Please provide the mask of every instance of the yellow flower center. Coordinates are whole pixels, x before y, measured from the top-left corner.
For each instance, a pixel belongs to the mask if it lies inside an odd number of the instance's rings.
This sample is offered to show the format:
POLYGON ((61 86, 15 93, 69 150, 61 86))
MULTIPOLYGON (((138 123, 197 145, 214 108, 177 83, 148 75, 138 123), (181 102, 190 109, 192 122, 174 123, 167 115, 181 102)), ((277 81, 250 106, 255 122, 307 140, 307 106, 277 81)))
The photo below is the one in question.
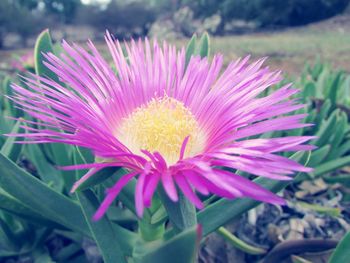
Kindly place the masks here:
POLYGON ((164 97, 160 99, 153 99, 146 105, 135 109, 128 117, 123 120, 117 130, 116 136, 134 153, 140 154, 142 150, 147 150, 152 153, 158 151, 167 162, 168 165, 176 163, 179 159, 182 144, 185 138, 189 135, 189 139, 186 146, 184 154, 184 158, 200 153, 203 149, 205 144, 205 137, 196 120, 192 113, 185 107, 183 103, 168 97, 164 97))

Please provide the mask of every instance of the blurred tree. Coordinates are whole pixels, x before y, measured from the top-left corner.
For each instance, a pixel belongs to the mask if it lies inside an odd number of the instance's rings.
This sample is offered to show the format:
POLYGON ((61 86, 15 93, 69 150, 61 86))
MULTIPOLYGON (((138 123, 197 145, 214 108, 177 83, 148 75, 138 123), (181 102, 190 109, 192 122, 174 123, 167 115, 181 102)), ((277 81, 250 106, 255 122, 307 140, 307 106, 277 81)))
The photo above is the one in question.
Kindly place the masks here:
POLYGON ((81 0, 38 0, 39 2, 43 2, 44 4, 45 9, 50 13, 58 15, 61 21, 65 23, 70 23, 74 20, 76 13, 77 10, 81 4, 81 0))
POLYGON ((0 1, 0 49, 1 47, 2 49, 5 36, 8 30, 7 24, 13 19, 12 14, 12 7, 10 2, 6 0, 4 1, 0 1))
POLYGON ((229 20, 233 18, 236 18, 248 20, 254 20, 262 26, 278 25, 285 26, 294 26, 301 25, 325 19, 340 13, 349 5, 350 0, 286 0, 282 1, 278 0, 234 0, 236 1, 225 0, 219 7, 224 18, 224 19, 229 20))
POLYGON ((112 0, 105 9, 102 10, 95 6, 84 6, 80 8, 77 20, 79 23, 88 24, 97 28, 103 31, 107 29, 111 31, 115 35, 120 38, 125 38, 136 37, 146 35, 151 24, 156 18, 156 10, 143 2, 125 2, 112 0))
POLYGON ((265 0, 191 0, 177 0, 180 1, 182 6, 186 5, 192 8, 196 17, 207 17, 216 14, 220 14, 225 22, 235 19, 240 19, 257 22, 262 27, 274 25, 283 26, 292 26, 301 25, 331 17, 344 11, 349 4, 350 0, 265 0))
MULTIPOLYGON (((0 3, 0 49, 3 45, 4 39, 7 34, 11 32, 16 33, 21 36, 23 44, 26 44, 27 39, 30 35, 37 34, 41 28, 40 24, 40 16, 36 14, 32 13, 32 11, 28 9, 26 5, 22 5, 21 1, 11 0, 1 0, 0 3)), ((36 2, 29 0, 27 4, 36 2)))
POLYGON ((38 6, 39 1, 37 0, 17 0, 17 3, 21 6, 26 8, 30 10, 36 9, 38 6))

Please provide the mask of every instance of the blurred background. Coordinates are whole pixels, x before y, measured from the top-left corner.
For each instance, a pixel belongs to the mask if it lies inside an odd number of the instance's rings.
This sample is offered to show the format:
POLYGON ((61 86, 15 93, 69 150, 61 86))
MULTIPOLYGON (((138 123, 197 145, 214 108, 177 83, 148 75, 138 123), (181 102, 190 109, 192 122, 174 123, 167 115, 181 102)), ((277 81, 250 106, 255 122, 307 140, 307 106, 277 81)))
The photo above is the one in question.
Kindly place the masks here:
MULTIPOLYGON (((310 143, 318 147, 309 157, 308 166, 314 168, 314 172, 308 174, 302 173, 281 193, 288 201, 288 206, 283 207, 264 204, 230 221, 225 227, 239 238, 239 245, 227 242, 217 232, 205 238, 199 253, 199 263, 255 263, 264 258, 266 263, 325 263, 331 255, 329 244, 333 247, 347 232, 350 237, 350 23, 350 0, 151 0, 147 1, 135 0, 0 0, 0 94, 12 94, 10 83, 19 81, 18 75, 35 72, 33 50, 37 35, 48 27, 55 45, 63 39, 72 42, 84 43, 89 39, 93 40, 99 50, 109 58, 103 36, 107 28, 118 39, 127 41, 131 38, 146 37, 168 40, 178 46, 186 45, 192 34, 210 33, 211 54, 219 52, 224 54, 225 62, 250 54, 253 58, 268 57, 266 64, 273 69, 283 69, 287 80, 301 90, 298 99, 306 105, 297 113, 308 113, 304 121, 315 125, 297 130, 264 134, 264 138, 303 135, 314 135, 318 137, 310 143), (303 249, 286 260, 271 260, 271 256, 290 254, 295 242, 303 249), (311 239, 323 240, 317 253, 311 254, 307 242, 311 239), (272 253, 280 244, 285 248, 272 253), (243 246, 241 241, 249 244, 243 246)), ((1 199, 8 196, 1 191, 7 186, 0 181, 0 262, 13 263, 61 262, 65 263, 102 262, 97 246, 92 240, 72 230, 62 231, 54 225, 47 226, 36 218, 42 215, 35 210, 35 217, 31 218, 24 213, 19 215, 16 206, 11 207, 1 199)), ((23 117, 23 112, 15 107, 11 101, 4 96, 0 96, 0 149, 12 160, 56 191, 74 200, 74 196, 69 195, 69 185, 74 179, 70 173, 57 170, 56 165, 71 164, 71 156, 61 156, 63 151, 59 150, 57 156, 51 156, 35 145, 23 146, 2 135, 19 129, 20 121, 16 122, 4 116, 23 117), (62 159, 67 158, 67 163, 62 163, 62 159)), ((117 222, 131 229, 137 229, 137 218, 129 213, 126 218, 119 210, 113 218, 117 222)))
POLYGON ((349 0, 219 0, 151 0, 147 1, 135 0, 0 0, 0 59, 2 68, 6 67, 6 62, 13 57, 13 51, 17 49, 21 53, 25 53, 25 49, 33 47, 36 36, 45 28, 49 28, 54 41, 65 39, 76 42, 81 42, 90 39, 102 43, 105 30, 109 30, 119 39, 148 36, 178 42, 189 37, 194 33, 200 34, 205 31, 209 32, 212 36, 212 50, 225 53, 227 61, 250 53, 254 57, 269 56, 271 66, 281 68, 286 72, 292 74, 299 74, 306 60, 313 61, 320 59, 350 71, 350 13, 349 0))

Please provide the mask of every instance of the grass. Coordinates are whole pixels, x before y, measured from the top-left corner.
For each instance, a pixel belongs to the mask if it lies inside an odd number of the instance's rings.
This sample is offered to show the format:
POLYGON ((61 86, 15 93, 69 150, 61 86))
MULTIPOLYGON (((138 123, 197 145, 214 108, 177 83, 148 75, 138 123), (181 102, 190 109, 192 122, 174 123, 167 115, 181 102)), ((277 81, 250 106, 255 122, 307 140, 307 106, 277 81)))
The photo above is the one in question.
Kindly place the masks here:
MULTIPOLYGON (((224 54, 226 63, 233 59, 244 56, 249 55, 253 58, 268 57, 267 64, 275 69, 281 69, 285 72, 295 76, 301 73, 305 63, 313 64, 318 59, 323 62, 329 63, 336 68, 341 68, 350 72, 350 33, 341 30, 337 28, 302 27, 297 29, 291 29, 266 33, 259 33, 244 35, 217 37, 211 37, 211 45, 212 53, 220 52, 224 54)), ((177 45, 185 44, 188 40, 175 41, 177 45)))
MULTIPOLYGON (((285 72, 292 75, 298 75, 302 70, 305 63, 313 64, 317 59, 331 64, 336 68, 341 68, 350 72, 350 33, 342 31, 338 28, 321 28, 312 26, 308 26, 297 29, 291 29, 266 33, 260 33, 245 35, 218 37, 211 37, 211 43, 212 53, 220 52, 224 54, 226 63, 233 59, 250 54, 254 58, 266 56, 270 59, 265 63, 274 69, 281 69, 285 72)), ((11 54, 19 51, 0 51, 0 57, 1 65, 5 61, 11 59, 11 54)), ((186 44, 188 39, 174 41, 178 45, 186 44)), ((105 43, 98 43, 98 47, 105 53, 105 43)), ((26 52, 21 49, 21 53, 26 52)))
POLYGON ((267 62, 273 68, 281 68, 288 73, 293 74, 299 74, 302 70, 305 63, 314 63, 316 59, 330 63, 335 67, 344 69, 350 72, 350 34, 339 32, 330 32, 332 31, 323 32, 315 30, 289 30, 287 31, 274 33, 224 37, 212 38, 212 51, 224 53, 226 62, 232 59, 250 54, 255 58, 268 55, 269 59, 267 62))

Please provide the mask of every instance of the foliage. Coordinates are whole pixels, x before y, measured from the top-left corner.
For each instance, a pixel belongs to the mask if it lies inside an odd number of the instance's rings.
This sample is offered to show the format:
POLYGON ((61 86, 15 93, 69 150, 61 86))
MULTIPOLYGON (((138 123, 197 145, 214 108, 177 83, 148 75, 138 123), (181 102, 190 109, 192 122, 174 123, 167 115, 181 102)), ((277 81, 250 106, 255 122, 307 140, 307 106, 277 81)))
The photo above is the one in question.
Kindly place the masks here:
POLYGON ((293 26, 305 24, 327 18, 342 12, 347 6, 349 2, 348 0, 310 0, 306 1, 302 0, 289 0, 285 1, 273 0, 234 0, 236 1, 227 0, 221 1, 207 0, 189 1, 185 0, 181 3, 192 6, 198 16, 202 16, 206 17, 216 13, 220 13, 226 22, 233 19, 241 19, 251 21, 251 20, 255 21, 262 26, 278 25, 285 26, 293 26))
MULTIPOLYGON (((83 176, 83 171, 65 172, 56 169, 56 165, 67 165, 94 161, 90 151, 62 144, 36 145, 16 144, 13 137, 0 136, 0 143, 0 259, 29 255, 45 262, 86 262, 82 247, 84 238, 94 239, 105 262, 126 262, 126 258, 132 258, 134 262, 194 262, 201 238, 220 228, 232 242, 235 238, 221 228, 226 223, 257 206, 259 202, 248 199, 227 200, 210 197, 205 201, 207 205, 204 210, 197 212, 180 198, 181 205, 176 206, 164 199, 160 190, 151 207, 145 211, 144 217, 139 220, 135 214, 134 199, 135 180, 131 181, 122 191, 117 200, 124 206, 115 205, 108 211, 107 216, 97 223, 91 221, 91 217, 104 195, 103 191, 126 172, 122 169, 107 169, 98 173, 83 185, 75 195, 68 194, 74 180, 83 176), (56 253, 48 250, 48 241, 57 239, 65 241, 65 247, 56 253)), ((350 163, 349 89, 350 78, 344 71, 334 71, 324 64, 316 63, 314 67, 306 66, 302 75, 294 84, 302 90, 298 97, 306 104, 299 113, 309 113, 305 120, 316 125, 288 132, 275 132, 264 135, 264 137, 295 135, 315 135, 319 137, 312 142, 319 148, 312 153, 301 154, 297 153, 289 157, 316 169, 310 174, 299 174, 295 179, 294 183, 313 179, 320 176, 341 182, 338 169, 350 163)), ((25 114, 15 107, 7 97, 2 96, 0 100, 0 134, 21 132, 21 118, 25 114), (7 119, 3 116, 16 116, 18 120, 7 119)), ((47 76, 48 72, 42 62, 42 51, 55 52, 48 31, 43 31, 37 40, 35 54, 36 74, 47 76)), ((209 35, 205 34, 198 39, 195 35, 190 41, 186 50, 186 59, 195 54, 205 57, 210 55, 209 35)), ((282 190, 289 183, 259 178, 255 182, 274 192, 282 190)), ((10 76, 2 79, 1 94, 11 94, 10 76)), ((234 244, 252 253, 258 253, 256 249, 236 240, 234 244)))
POLYGON ((329 263, 340 263, 345 262, 349 259, 350 253, 349 246, 350 248, 350 232, 348 232, 339 243, 331 257, 329 263))
POLYGON ((90 25, 100 30, 109 30, 119 38, 128 38, 146 35, 151 24, 156 18, 156 14, 155 9, 150 8, 146 3, 146 5, 142 2, 134 2, 123 4, 118 1, 111 1, 105 9, 101 10, 99 7, 94 5, 81 7, 77 16, 76 22, 90 25))
POLYGON ((24 43, 29 36, 35 34, 39 31, 41 26, 39 21, 41 21, 40 17, 36 16, 28 9, 24 6, 14 3, 10 0, 4 0, 0 2, 0 48, 2 47, 4 38, 6 34, 11 32, 19 34, 22 38, 24 43))

